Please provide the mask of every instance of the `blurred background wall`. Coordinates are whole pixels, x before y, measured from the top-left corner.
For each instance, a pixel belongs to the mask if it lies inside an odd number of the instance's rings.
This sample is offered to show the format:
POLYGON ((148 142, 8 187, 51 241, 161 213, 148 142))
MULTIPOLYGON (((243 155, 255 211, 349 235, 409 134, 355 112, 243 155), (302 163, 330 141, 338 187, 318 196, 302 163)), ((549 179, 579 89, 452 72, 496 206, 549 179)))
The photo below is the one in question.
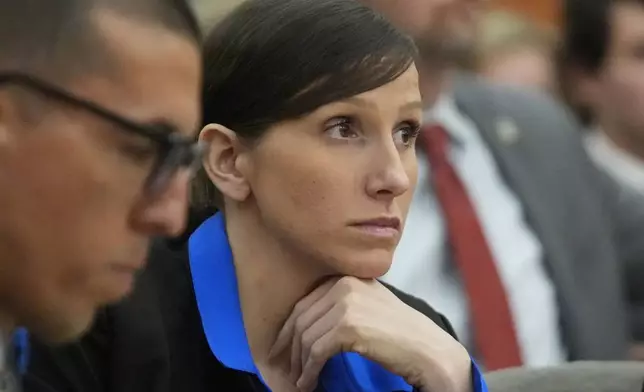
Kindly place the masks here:
POLYGON ((541 25, 557 28, 560 22, 560 8, 561 0, 555 0, 489 0, 488 4, 491 9, 498 9, 515 12, 524 16, 541 25))
MULTIPOLYGON (((560 14, 559 9, 561 0, 488 0, 489 9, 497 9, 515 12, 524 16, 541 25, 545 25, 549 27, 558 27, 560 18, 560 14)), ((241 0, 193 0, 201 15, 208 15, 208 18, 215 18, 230 9, 241 0)))
POLYGON ((231 9, 237 4, 241 2, 241 0, 192 0, 194 5, 197 9, 198 14, 204 24, 209 22, 217 18, 231 9))

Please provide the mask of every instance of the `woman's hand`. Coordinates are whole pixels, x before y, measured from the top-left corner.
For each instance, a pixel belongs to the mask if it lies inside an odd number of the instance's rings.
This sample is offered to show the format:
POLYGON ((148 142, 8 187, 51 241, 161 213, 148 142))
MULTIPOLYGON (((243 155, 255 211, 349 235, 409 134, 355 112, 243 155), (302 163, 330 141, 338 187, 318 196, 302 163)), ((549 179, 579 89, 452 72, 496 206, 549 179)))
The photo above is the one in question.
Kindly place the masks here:
POLYGON ((459 392, 471 392, 471 360, 466 350, 454 339, 425 316, 406 305, 378 281, 346 277, 326 282, 299 302, 281 330, 271 351, 271 357, 276 357, 290 348, 291 367, 290 374, 300 390, 311 391, 316 387, 318 376, 327 361, 339 352, 354 352, 378 363, 390 371, 402 377, 410 384, 424 391, 459 392))

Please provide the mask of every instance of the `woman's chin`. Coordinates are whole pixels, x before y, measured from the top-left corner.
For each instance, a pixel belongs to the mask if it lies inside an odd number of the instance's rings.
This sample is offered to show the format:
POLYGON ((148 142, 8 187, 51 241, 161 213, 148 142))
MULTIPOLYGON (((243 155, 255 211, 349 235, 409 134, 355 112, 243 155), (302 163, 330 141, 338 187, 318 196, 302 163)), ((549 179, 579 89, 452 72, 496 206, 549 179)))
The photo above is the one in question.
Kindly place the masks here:
POLYGON ((340 264, 336 269, 341 275, 350 276, 362 279, 376 279, 381 277, 386 274, 392 265, 393 255, 390 251, 377 250, 362 252, 340 259, 340 264))

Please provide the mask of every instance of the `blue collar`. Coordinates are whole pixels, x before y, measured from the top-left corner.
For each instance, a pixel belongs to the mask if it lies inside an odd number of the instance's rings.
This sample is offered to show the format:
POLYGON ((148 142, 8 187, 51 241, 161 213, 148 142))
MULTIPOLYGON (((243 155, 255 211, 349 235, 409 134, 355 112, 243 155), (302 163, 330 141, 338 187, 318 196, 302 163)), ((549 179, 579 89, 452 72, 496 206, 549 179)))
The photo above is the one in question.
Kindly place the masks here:
MULTIPOLYGON (((238 293, 238 289, 232 253, 225 230, 225 223, 222 214, 217 214, 204 222, 189 238, 189 256, 191 271, 197 303, 207 341, 212 352, 223 365, 229 368, 254 374, 262 379, 253 361, 250 349, 245 332, 238 293)), ((353 353, 344 353, 336 355, 327 363, 318 379, 323 390, 337 392, 391 392, 396 391, 407 392, 413 389, 402 378, 387 371, 379 365, 353 353)))

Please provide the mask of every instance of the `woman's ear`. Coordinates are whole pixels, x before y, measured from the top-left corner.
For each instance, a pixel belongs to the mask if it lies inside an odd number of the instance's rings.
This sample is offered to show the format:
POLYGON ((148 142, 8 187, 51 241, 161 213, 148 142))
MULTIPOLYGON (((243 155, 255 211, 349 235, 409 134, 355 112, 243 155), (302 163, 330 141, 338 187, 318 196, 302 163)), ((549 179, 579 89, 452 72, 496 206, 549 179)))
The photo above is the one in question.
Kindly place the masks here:
POLYGON ((242 156, 247 150, 238 138, 235 132, 224 126, 219 124, 208 124, 201 131, 199 135, 199 140, 206 145, 206 153, 203 160, 204 169, 210 179, 217 188, 228 198, 241 202, 248 198, 251 192, 250 185, 242 170, 239 170, 240 161, 244 161, 242 156))

